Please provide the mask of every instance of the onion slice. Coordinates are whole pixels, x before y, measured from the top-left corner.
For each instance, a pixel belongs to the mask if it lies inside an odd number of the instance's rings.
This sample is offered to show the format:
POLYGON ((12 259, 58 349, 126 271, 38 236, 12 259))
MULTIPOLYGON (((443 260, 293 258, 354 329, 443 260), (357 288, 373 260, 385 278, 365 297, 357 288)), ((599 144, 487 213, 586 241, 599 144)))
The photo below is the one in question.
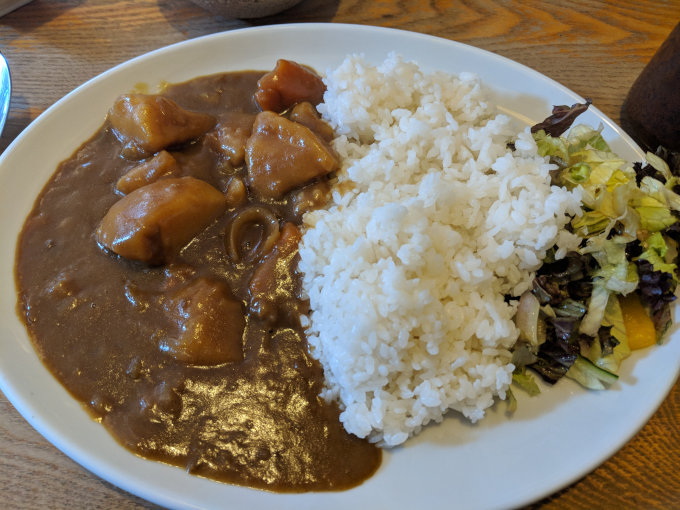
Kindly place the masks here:
POLYGON ((526 291, 521 297, 519 303, 515 319, 516 325, 520 331, 520 339, 529 343, 532 347, 537 348, 546 340, 546 330, 544 322, 540 319, 540 304, 538 300, 531 291, 526 291))

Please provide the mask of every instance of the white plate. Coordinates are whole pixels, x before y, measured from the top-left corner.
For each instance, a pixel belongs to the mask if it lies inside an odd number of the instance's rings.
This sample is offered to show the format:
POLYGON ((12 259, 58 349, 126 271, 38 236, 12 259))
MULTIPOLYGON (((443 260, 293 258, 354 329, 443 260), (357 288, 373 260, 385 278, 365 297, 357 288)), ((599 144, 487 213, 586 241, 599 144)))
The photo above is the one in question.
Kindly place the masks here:
MULTIPOLYGON (((110 70, 72 92, 39 117, 0 158, 0 217, 2 221, 0 300, 0 388, 24 417, 53 444, 88 469, 121 488, 164 506, 187 508, 275 509, 416 508, 504 508, 525 504, 560 489, 595 468, 631 438, 659 406, 675 380, 680 364, 680 340, 676 332, 665 345, 641 352, 627 360, 621 380, 609 392, 588 392, 566 380, 534 399, 520 397, 518 413, 508 419, 501 403, 474 427, 453 416, 426 431, 403 448, 386 453, 379 473, 362 485, 346 492, 282 495, 226 485, 187 475, 183 470, 139 458, 119 446, 100 425, 92 421, 85 412, 49 374, 38 359, 15 312, 16 297, 13 276, 14 248, 17 234, 38 193, 59 162, 67 157, 102 124, 107 108, 119 94, 142 82, 154 86, 163 81, 176 82, 219 71, 272 68, 277 58, 295 59, 323 71, 341 61, 348 52, 363 52, 369 60, 380 62, 393 50, 429 69, 476 72, 494 88, 494 97, 505 110, 530 123, 545 118, 553 104, 571 104, 583 99, 541 74, 499 56, 458 43, 419 34, 372 27, 331 24, 305 24, 251 28, 203 37, 156 51, 110 70)), ((610 120, 593 107, 579 120, 594 125, 604 124, 604 136, 622 156, 632 161, 641 158, 640 149, 610 120)))

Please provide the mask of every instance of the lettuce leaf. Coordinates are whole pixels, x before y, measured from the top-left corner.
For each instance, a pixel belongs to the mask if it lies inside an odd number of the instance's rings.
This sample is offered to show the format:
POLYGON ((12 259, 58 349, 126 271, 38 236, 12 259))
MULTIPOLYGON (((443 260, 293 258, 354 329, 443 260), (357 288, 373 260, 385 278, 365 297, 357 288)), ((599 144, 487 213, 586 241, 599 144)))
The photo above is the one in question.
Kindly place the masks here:
POLYGON ((667 181, 671 181, 673 177, 669 165, 660 157, 650 152, 647 152, 645 157, 646 161, 662 175, 667 181))
MULTIPOLYGON (((628 261, 626 253, 626 245, 618 239, 605 239, 598 237, 589 239, 587 246, 583 250, 594 257, 600 267, 591 275, 597 279, 595 286, 601 286, 608 290, 624 295, 634 291, 638 284, 638 276, 636 267, 633 263, 628 261)), ((606 306, 606 300, 601 305, 606 306)), ((594 333, 587 333, 594 337, 594 333)))
POLYGON ((575 380, 587 388, 595 390, 601 390, 606 388, 617 380, 618 376, 598 367, 587 359, 580 356, 578 356, 574 363, 566 374, 566 376, 575 380))
POLYGON ((676 272, 677 268, 676 264, 667 262, 666 257, 668 250, 666 242, 660 232, 655 232, 647 238, 643 245, 647 248, 639 255, 638 259, 646 260, 653 265, 653 270, 669 274, 677 281, 676 272))
POLYGON ((558 137, 564 133, 573 123, 576 118, 582 113, 587 110, 592 101, 586 98, 586 103, 576 103, 570 107, 566 105, 558 105, 553 107, 552 114, 543 121, 532 126, 531 133, 537 133, 541 131, 554 137, 558 137))
POLYGON ((602 280, 594 281, 592 294, 588 305, 588 309, 579 326, 580 333, 593 337, 595 337, 600 327, 605 314, 606 306, 611 292, 604 287, 602 280))
POLYGON ((512 375, 512 382, 528 393, 529 395, 534 396, 540 394, 540 390, 533 376, 523 368, 515 370, 512 375))
POLYGON ((628 357, 631 353, 629 346, 620 305, 618 299, 615 295, 610 295, 605 310, 600 331, 605 328, 609 329, 609 334, 616 339, 617 344, 613 348, 612 353, 606 353, 601 341, 596 338, 589 345, 581 344, 581 355, 589 360, 598 367, 615 374, 619 371, 622 360, 628 357))
POLYGON ((582 214, 572 217, 570 229, 583 239, 577 253, 568 254, 566 262, 547 258, 534 279, 532 291, 543 307, 549 307, 553 315, 542 314, 548 330, 547 338, 536 354, 536 361, 525 364, 552 384, 565 375, 590 388, 603 389, 615 381, 622 361, 631 355, 618 297, 637 291, 655 324, 658 334, 662 335, 670 323, 670 308, 680 276, 678 247, 680 240, 680 156, 670 166, 663 158, 663 154, 647 154, 647 164, 630 165, 612 152, 602 135, 602 130, 576 124, 566 136, 555 135, 547 129, 532 129, 540 153, 559 167, 550 173, 554 184, 581 191, 582 214), (565 276, 564 269, 580 267, 583 274, 573 277, 565 276))
POLYGON ((548 156, 557 157, 564 161, 568 161, 569 155, 566 142, 561 137, 552 137, 542 130, 534 134, 534 138, 536 142, 539 156, 548 156))
POLYGON ((590 147, 596 150, 601 151, 611 152, 611 149, 604 139, 601 134, 601 128, 596 130, 586 125, 580 124, 573 127, 569 132, 567 136, 567 140, 569 145, 569 151, 574 152, 579 151, 587 147, 590 147))

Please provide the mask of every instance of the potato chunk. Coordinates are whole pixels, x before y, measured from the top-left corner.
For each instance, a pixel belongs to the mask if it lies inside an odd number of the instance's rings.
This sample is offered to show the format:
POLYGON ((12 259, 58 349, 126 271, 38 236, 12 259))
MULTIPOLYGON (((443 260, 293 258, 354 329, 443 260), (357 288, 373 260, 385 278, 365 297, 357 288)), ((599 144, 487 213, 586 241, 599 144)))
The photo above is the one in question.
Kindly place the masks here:
POLYGON ((262 77, 258 82, 258 89, 254 95, 256 101, 263 111, 273 111, 279 113, 300 102, 307 101, 315 105, 321 103, 326 88, 321 78, 311 69, 291 61, 280 59, 273 70, 262 77))
POLYGON ((117 181, 117 189, 122 193, 127 194, 145 185, 152 183, 165 176, 178 175, 180 170, 175 159, 169 152, 162 150, 152 158, 137 165, 130 170, 117 181))
POLYGON ((258 195, 268 198, 279 198, 289 191, 311 180, 335 171, 339 165, 338 158, 328 146, 308 128, 271 112, 262 112, 257 116, 253 132, 246 146, 246 158, 250 187, 258 195))
POLYGON ((215 124, 215 119, 210 115, 185 110, 172 100, 161 95, 130 94, 120 96, 109 111, 108 118, 118 137, 127 144, 127 148, 142 154, 152 154, 170 146, 188 141, 198 137, 212 128, 215 124))
POLYGON ((180 361, 196 365, 214 365, 229 362, 236 362, 243 359, 243 342, 242 338, 245 325, 244 315, 241 303, 232 298, 226 285, 222 282, 200 277, 175 293, 169 298, 164 307, 176 330, 176 335, 171 334, 161 342, 160 348, 180 361))
POLYGON ((226 209, 225 197, 221 192, 206 182, 190 177, 163 179, 139 188, 121 199, 111 207, 101 222, 96 233, 98 243, 123 257, 158 265, 168 260, 226 209))

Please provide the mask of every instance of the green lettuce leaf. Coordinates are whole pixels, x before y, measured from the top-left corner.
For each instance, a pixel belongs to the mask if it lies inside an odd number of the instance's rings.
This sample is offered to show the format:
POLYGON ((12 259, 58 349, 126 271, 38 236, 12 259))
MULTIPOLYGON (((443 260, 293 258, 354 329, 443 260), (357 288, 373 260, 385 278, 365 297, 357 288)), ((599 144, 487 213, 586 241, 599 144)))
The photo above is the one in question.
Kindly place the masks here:
POLYGON ((644 244, 646 249, 639 255, 638 259, 646 260, 652 264, 654 271, 659 271, 664 273, 668 273, 677 281, 676 271, 677 265, 666 261, 666 256, 668 251, 668 247, 665 240, 660 232, 655 232, 647 238, 644 244))
POLYGON ((602 353, 601 343, 596 339, 587 347, 582 344, 581 355, 589 360, 598 367, 615 374, 619 371, 622 360, 626 358, 630 355, 630 350, 622 314, 618 298, 614 295, 610 295, 607 303, 602 321, 602 326, 611 328, 610 334, 619 342, 614 348, 611 354, 604 356, 602 353))
POLYGON ((601 129, 596 130, 588 126, 581 124, 572 127, 567 136, 570 152, 576 152, 589 147, 599 151, 605 151, 610 152, 611 150, 609 146, 601 135, 601 129))
POLYGON ((654 168, 662 174, 666 181, 670 181, 674 178, 668 164, 660 157, 653 153, 647 152, 645 158, 648 163, 654 168))
MULTIPOLYGON (((649 177, 644 177, 640 183, 640 190, 643 195, 651 197, 655 199, 660 203, 675 211, 680 212, 680 196, 674 192, 666 185, 662 184, 659 180, 649 177)), ((675 177, 669 182, 676 182, 675 177)))
POLYGON ((544 130, 540 130, 533 135, 536 142, 539 156, 550 156, 557 157, 565 161, 568 161, 569 155, 566 142, 560 137, 553 137, 547 134, 544 130))
POLYGON ((532 396, 538 395, 540 393, 540 389, 537 384, 533 376, 525 368, 521 368, 514 371, 512 377, 512 382, 518 386, 532 396))
POLYGON ((641 228, 650 232, 658 232, 664 230, 674 224, 677 220, 668 208, 655 199, 650 197, 644 197, 639 202, 641 205, 634 207, 635 211, 639 214, 641 222, 641 228))
MULTIPOLYGON (((635 290, 638 284, 638 276, 636 267, 634 263, 628 261, 626 255, 626 245, 618 239, 605 239, 601 237, 589 239, 587 246, 586 246, 583 251, 591 254, 595 259, 600 267, 593 273, 593 277, 597 279, 594 283, 605 288, 607 290, 622 294, 627 294, 635 290)), ((606 300, 601 305, 606 307, 606 300)))
POLYGON ((578 356, 575 362, 567 372, 566 376, 575 380, 587 388, 595 390, 601 390, 606 388, 617 380, 618 376, 598 367, 587 359, 580 356, 578 356))

